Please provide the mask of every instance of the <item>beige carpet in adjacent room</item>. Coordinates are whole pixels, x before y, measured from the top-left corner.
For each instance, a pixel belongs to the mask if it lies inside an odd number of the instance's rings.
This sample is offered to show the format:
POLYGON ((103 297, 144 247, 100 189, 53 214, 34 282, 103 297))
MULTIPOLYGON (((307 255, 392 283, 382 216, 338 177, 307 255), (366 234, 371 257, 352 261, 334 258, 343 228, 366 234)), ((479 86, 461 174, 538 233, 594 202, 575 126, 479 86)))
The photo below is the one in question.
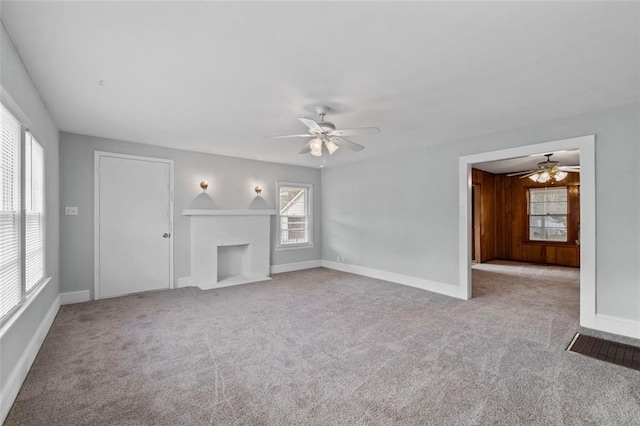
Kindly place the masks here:
POLYGON ((579 274, 577 269, 498 262, 474 266, 474 299, 464 301, 401 285, 321 268, 275 275, 272 281, 208 291, 190 288, 144 294, 62 307, 7 419, 6 425, 48 425, 379 424, 483 425, 488 424, 638 424, 640 417, 640 376, 639 372, 564 351, 579 326, 579 274))

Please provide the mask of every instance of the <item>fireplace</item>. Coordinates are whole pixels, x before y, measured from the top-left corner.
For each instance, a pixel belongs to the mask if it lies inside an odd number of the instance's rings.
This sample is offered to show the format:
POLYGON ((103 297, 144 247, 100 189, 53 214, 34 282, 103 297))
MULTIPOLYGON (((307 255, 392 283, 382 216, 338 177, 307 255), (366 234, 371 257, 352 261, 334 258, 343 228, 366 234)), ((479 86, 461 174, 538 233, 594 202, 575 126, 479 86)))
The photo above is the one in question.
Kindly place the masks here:
POLYGON ((191 216, 191 275, 178 280, 179 286, 196 286, 202 289, 208 289, 268 280, 270 279, 270 216, 275 214, 275 210, 217 210, 192 209, 183 211, 183 215, 191 216))

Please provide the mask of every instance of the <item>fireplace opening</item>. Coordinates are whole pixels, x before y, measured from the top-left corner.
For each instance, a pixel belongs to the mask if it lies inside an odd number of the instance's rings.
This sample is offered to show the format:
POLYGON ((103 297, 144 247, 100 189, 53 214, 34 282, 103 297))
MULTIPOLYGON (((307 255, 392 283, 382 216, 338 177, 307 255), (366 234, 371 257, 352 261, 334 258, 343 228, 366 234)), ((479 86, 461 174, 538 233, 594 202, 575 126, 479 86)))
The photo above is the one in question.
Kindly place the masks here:
POLYGON ((251 275, 251 271, 249 253, 249 244, 244 244, 240 245, 235 245, 217 246, 217 280, 219 284, 224 281, 235 280, 250 277, 251 275))

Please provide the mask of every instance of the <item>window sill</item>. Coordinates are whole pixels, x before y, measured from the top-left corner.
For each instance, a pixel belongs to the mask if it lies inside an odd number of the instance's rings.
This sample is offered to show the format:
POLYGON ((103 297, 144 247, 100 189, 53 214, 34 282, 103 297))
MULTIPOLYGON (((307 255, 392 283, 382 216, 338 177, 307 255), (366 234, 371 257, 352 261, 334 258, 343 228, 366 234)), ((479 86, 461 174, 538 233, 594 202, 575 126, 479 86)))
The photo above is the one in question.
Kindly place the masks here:
POLYGON ((523 240, 522 242, 523 244, 536 245, 544 245, 559 246, 576 247, 580 247, 580 245, 579 244, 575 244, 575 242, 563 242, 551 241, 531 240, 523 240))
POLYGON ((277 246, 275 247, 275 251, 287 251, 292 250, 303 249, 314 248, 316 244, 310 243, 312 244, 303 244, 287 246, 277 246))
POLYGON ((29 307, 30 305, 37 297, 52 279, 52 277, 46 277, 39 282, 30 292, 26 297, 23 303, 19 304, 16 309, 0 321, 0 339, 4 335, 21 316, 29 307))

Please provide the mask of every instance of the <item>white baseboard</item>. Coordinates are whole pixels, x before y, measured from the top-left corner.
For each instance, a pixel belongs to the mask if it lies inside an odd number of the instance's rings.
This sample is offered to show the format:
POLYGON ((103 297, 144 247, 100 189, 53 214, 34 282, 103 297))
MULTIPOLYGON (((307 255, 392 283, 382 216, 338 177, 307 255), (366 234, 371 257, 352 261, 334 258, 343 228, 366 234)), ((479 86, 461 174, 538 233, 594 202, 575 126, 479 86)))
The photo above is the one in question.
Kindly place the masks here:
POLYGON ((174 288, 182 288, 194 286, 192 280, 190 276, 187 277, 185 277, 177 278, 174 288))
POLYGON ((640 322, 602 314, 596 314, 595 319, 595 324, 593 328, 597 330, 608 332, 633 338, 640 339, 640 322))
POLYGON ((79 291, 63 293, 59 294, 60 300, 60 305, 64 305, 71 304, 87 302, 91 300, 90 295, 90 290, 82 290, 84 291, 79 291))
POLYGON ((445 295, 466 300, 466 289, 462 289, 458 286, 433 281, 406 275, 361 266, 335 262, 326 260, 322 260, 322 266, 327 268, 387 281, 409 286, 445 295))
POLYGON ((307 269, 317 268, 322 266, 322 260, 311 260, 313 261, 308 261, 293 263, 274 265, 271 266, 270 271, 273 274, 295 271, 307 269))
POLYGON ((24 381, 55 318, 60 307, 60 295, 58 295, 53 302, 37 329, 8 379, 2 386, 0 390, 0 425, 4 422, 14 401, 17 396, 24 381))

